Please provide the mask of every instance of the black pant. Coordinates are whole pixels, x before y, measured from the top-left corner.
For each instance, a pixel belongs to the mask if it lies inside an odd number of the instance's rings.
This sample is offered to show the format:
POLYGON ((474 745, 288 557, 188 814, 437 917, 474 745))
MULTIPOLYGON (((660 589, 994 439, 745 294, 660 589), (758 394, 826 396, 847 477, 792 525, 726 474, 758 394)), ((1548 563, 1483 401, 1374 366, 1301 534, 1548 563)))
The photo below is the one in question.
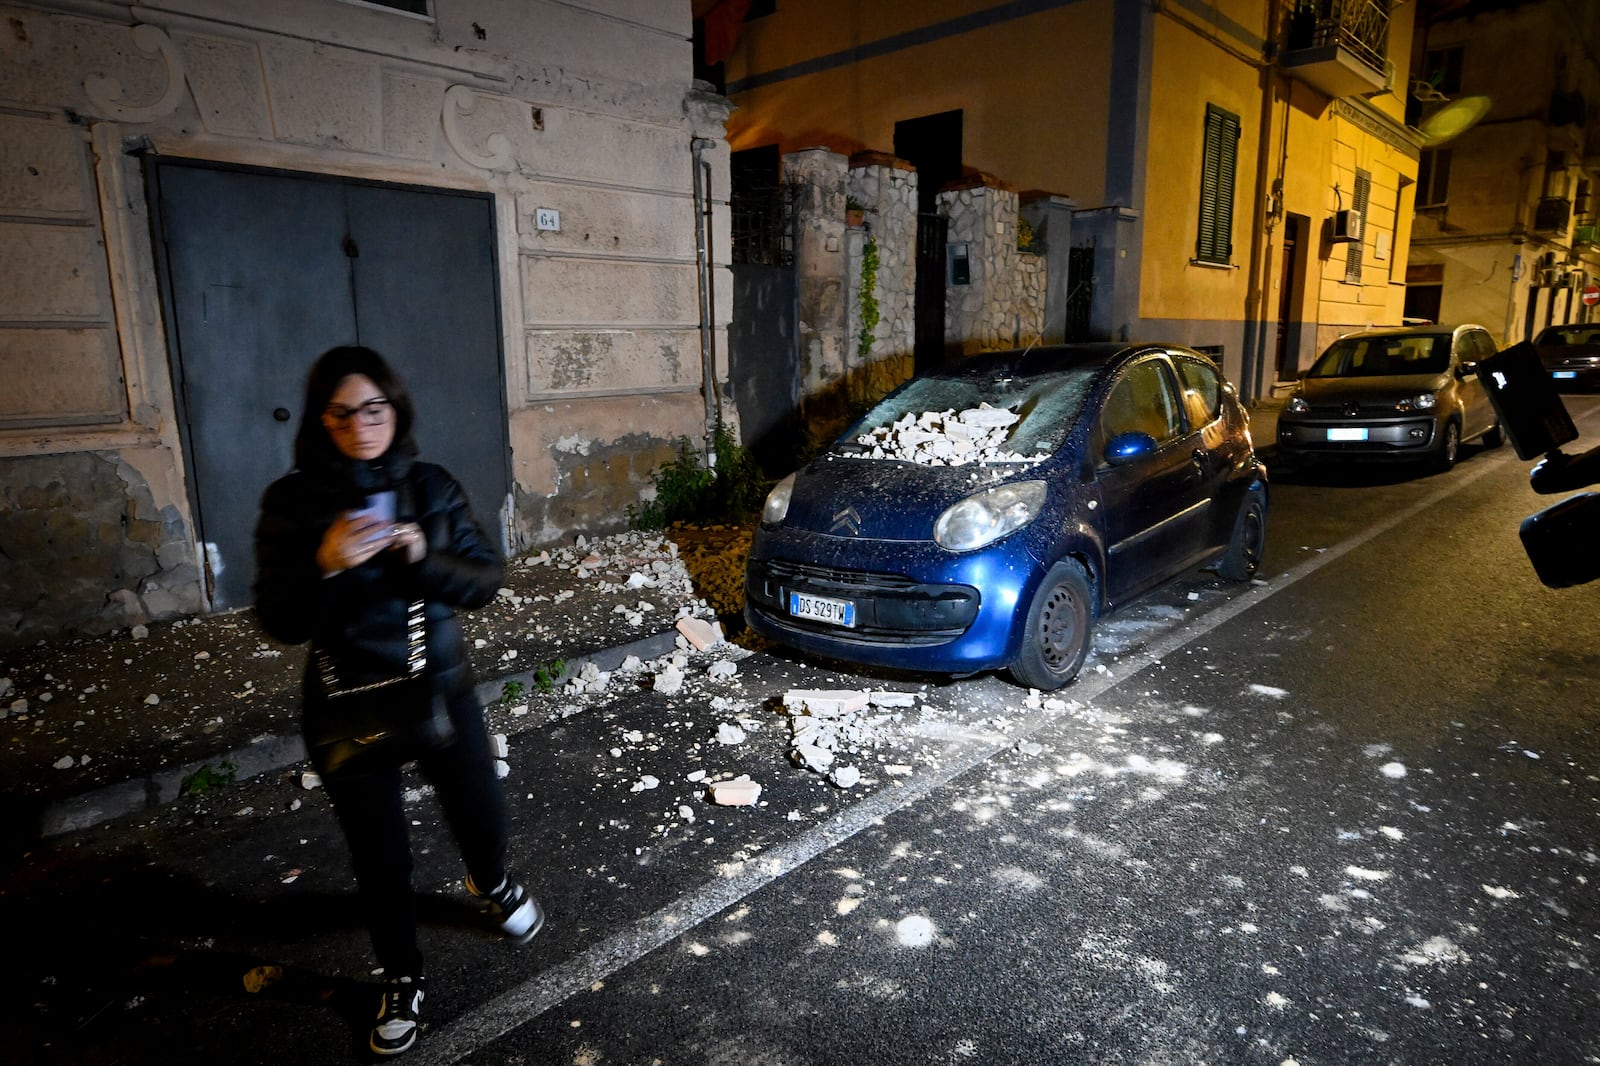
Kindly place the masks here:
MULTIPOLYGON (((408 819, 402 801, 400 764, 356 773, 345 771, 324 775, 324 784, 349 846, 376 957, 388 977, 421 976, 422 957, 417 944, 417 925, 408 819)), ((495 889, 506 876, 507 822, 504 797, 495 773, 482 709, 469 687, 447 702, 457 737, 448 747, 420 752, 415 760, 423 776, 432 784, 474 884, 485 891, 495 889)))

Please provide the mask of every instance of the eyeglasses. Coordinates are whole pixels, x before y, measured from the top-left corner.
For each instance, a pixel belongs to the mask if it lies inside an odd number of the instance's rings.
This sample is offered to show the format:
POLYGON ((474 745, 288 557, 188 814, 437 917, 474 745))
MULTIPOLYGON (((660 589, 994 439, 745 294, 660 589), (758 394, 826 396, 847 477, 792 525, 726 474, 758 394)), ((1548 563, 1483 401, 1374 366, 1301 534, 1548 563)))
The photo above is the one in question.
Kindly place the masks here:
POLYGON ((360 424, 368 426, 380 425, 388 421, 394 411, 390 399, 377 397, 352 408, 336 404, 329 405, 323 412, 324 421, 331 427, 342 429, 347 428, 353 419, 358 420, 360 424))

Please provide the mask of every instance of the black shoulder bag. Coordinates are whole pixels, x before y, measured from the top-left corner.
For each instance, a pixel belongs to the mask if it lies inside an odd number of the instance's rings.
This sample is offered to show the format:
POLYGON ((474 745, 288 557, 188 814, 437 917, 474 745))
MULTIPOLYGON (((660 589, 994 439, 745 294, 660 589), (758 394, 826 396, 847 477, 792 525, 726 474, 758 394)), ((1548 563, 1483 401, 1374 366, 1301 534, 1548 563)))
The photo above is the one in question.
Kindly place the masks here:
POLYGON ((431 749, 447 747, 456 737, 442 694, 435 693, 427 669, 425 604, 420 597, 410 603, 407 616, 407 653, 404 674, 358 682, 342 674, 336 657, 325 648, 312 649, 312 681, 319 689, 320 705, 306 722, 307 743, 316 764, 324 773, 355 773, 403 763, 431 749))

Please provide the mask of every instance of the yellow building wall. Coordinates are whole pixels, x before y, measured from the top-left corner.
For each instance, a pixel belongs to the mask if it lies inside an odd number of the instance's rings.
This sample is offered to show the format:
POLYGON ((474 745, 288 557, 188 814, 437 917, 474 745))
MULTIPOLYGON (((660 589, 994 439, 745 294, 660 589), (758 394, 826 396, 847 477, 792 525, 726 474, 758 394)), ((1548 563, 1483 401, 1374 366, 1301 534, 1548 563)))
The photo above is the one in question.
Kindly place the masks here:
POLYGON ((896 122, 954 110, 963 111, 963 164, 993 174, 1017 190, 1036 189, 1072 197, 1083 205, 1099 205, 1104 199, 1106 132, 1110 82, 1111 4, 1072 4, 959 34, 895 48, 895 38, 995 6, 980 0, 939 0, 911 5, 874 5, 855 0, 814 0, 803 5, 780 5, 777 13, 748 23, 725 71, 730 91, 753 70, 771 71, 843 57, 854 49, 887 51, 731 95, 737 108, 726 127, 733 150, 776 144, 783 153, 818 145, 845 153, 893 150, 896 122))
POLYGON ((1262 100, 1258 71, 1171 18, 1154 19, 1154 48, 1148 134, 1149 159, 1143 209, 1143 255, 1140 296, 1142 316, 1197 321, 1239 320, 1244 309, 1252 234, 1262 100), (1233 208, 1231 267, 1195 264, 1206 112, 1210 103, 1240 117, 1233 208))

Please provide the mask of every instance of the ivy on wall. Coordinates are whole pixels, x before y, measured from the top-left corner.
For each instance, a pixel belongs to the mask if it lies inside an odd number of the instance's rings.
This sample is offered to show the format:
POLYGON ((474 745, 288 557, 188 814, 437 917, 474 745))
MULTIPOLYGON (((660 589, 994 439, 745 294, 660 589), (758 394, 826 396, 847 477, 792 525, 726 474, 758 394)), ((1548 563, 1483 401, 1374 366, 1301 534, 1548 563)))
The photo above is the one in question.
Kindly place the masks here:
POLYGON ((876 283, 880 262, 878 246, 876 238, 870 238, 864 243, 861 268, 861 284, 859 296, 859 305, 861 320, 861 329, 858 341, 858 356, 864 357, 869 355, 874 341, 875 329, 881 319, 876 292, 876 283))

